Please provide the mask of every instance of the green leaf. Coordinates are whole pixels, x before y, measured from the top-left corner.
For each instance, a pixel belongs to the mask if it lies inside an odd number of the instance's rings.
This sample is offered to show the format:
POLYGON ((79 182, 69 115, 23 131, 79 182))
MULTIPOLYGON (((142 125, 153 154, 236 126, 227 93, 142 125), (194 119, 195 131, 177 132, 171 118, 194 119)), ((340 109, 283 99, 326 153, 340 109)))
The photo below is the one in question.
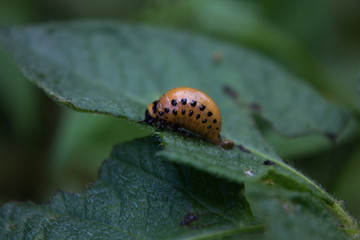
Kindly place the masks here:
POLYGON ((37 206, 30 203, 8 203, 1 208, 0 215, 0 239, 20 239, 24 238, 35 239, 151 239, 208 239, 216 237, 255 236, 259 237, 263 235, 263 225, 252 217, 248 204, 243 195, 243 185, 229 182, 191 168, 184 167, 164 160, 156 156, 156 152, 160 150, 158 137, 148 137, 128 143, 117 145, 112 152, 111 157, 104 162, 99 173, 99 179, 83 193, 67 193, 60 190, 48 205, 37 206), (199 218, 186 226, 179 225, 184 216, 190 213, 196 214, 199 218))
POLYGON ((319 199, 308 193, 288 190, 276 185, 254 181, 247 181, 243 185, 212 176, 205 172, 166 161, 157 155, 164 150, 159 138, 154 136, 140 139, 118 145, 114 149, 110 157, 103 164, 100 170, 98 180, 83 193, 70 193, 59 191, 47 205, 37 206, 31 203, 9 203, 0 208, 0 239, 121 239, 281 239, 297 238, 306 239, 347 239, 346 235, 338 225, 339 221, 319 199), (198 219, 186 225, 180 223, 186 214, 196 214, 198 219))
POLYGON ((349 239, 342 230, 341 225, 336 217, 330 213, 326 207, 308 194, 289 190, 282 189, 276 186, 266 185, 261 186, 258 184, 247 184, 246 187, 245 195, 255 216, 262 218, 268 227, 265 239, 302 239, 349 239))
POLYGON ((230 139, 261 156, 278 159, 276 153, 262 138, 252 120, 252 112, 256 112, 271 123, 275 129, 287 136, 292 136, 316 132, 336 137, 346 125, 349 118, 348 114, 330 104, 309 87, 266 58, 243 48, 215 41, 191 34, 131 24, 107 21, 85 21, 79 22, 55 23, 29 27, 5 28, 0 30, 0 41, 8 48, 25 75, 58 101, 78 110, 85 111, 100 112, 137 121, 142 119, 147 105, 169 89, 180 86, 187 86, 200 89, 212 97, 220 108, 223 118, 223 136, 230 139), (232 89, 232 94, 226 93, 225 89, 232 89), (223 56, 216 60, 213 54, 223 56))
MULTIPOLYGON (((164 149, 158 153, 158 155, 170 160, 212 173, 235 182, 249 184, 260 183, 274 185, 301 195, 310 195, 318 201, 322 203, 323 208, 325 208, 337 217, 340 224, 349 235, 353 237, 357 236, 360 232, 357 221, 350 216, 344 209, 341 202, 336 200, 323 189, 317 185, 311 180, 281 161, 272 161, 259 157, 252 153, 242 151, 238 149, 231 151, 226 151, 222 150, 210 143, 204 142, 199 142, 198 140, 180 135, 167 133, 163 133, 162 136, 164 143, 164 149)), ((319 219, 320 223, 323 220, 319 219)))
POLYGON ((271 181, 284 187, 302 192, 307 192, 323 200, 328 204, 334 204, 334 200, 322 189, 309 179, 281 161, 275 160, 265 164, 269 159, 262 158, 251 152, 245 152, 239 149, 235 149, 232 151, 225 151, 210 143, 193 138, 184 136, 177 134, 163 133, 161 135, 165 146, 164 150, 157 154, 170 160, 206 171, 239 183, 245 182, 264 181, 271 181))
POLYGON ((161 156, 176 162, 194 167, 240 183, 244 181, 250 181, 254 178, 258 179, 258 178, 268 171, 268 166, 264 165, 264 158, 257 156, 250 152, 245 152, 238 149, 231 151, 225 151, 211 143, 202 140, 200 141, 193 137, 182 136, 181 134, 171 134, 166 132, 161 134, 164 144, 164 150, 158 153, 161 156))

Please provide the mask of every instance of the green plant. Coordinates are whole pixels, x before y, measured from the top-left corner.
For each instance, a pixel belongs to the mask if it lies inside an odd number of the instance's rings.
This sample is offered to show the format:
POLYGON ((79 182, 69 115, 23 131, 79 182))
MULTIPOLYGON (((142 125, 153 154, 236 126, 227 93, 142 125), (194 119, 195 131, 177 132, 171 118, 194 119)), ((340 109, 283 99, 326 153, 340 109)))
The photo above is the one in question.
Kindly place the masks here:
POLYGON ((269 124, 277 131, 288 138, 313 133, 319 133, 334 141, 345 128, 352 117, 349 113, 331 104, 310 87, 299 80, 268 59, 247 49, 187 33, 133 24, 108 21, 83 21, 79 22, 64 22, 17 28, 1 28, 0 41, 9 51, 26 77, 42 89, 54 100, 78 111, 99 113, 127 119, 143 131, 154 132, 154 127, 136 123, 143 119, 146 106, 172 87, 187 86, 201 89, 214 99, 222 112, 224 137, 234 141, 238 146, 230 151, 225 151, 210 143, 194 137, 187 137, 171 131, 163 131, 150 136, 117 145, 101 167, 98 180, 83 193, 58 192, 48 205, 9 203, 0 208, 0 238, 5 239, 29 237, 35 239, 68 239, 72 237, 82 239, 104 238, 109 239, 223 239, 227 238, 304 239, 346 239, 359 237, 358 223, 344 209, 341 203, 314 182, 284 162, 263 138, 259 128, 269 124), (187 213, 197 214, 198 219, 184 226, 179 223, 187 213), (254 120, 258 118, 265 120, 267 124, 254 120))

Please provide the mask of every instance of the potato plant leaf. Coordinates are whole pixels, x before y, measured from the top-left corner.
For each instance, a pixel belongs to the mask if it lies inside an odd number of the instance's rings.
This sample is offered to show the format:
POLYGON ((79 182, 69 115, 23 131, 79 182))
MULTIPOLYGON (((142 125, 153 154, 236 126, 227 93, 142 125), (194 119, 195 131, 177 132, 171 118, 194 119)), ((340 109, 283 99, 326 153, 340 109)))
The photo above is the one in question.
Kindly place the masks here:
POLYGON ((168 239, 288 239, 294 236, 304 239, 347 239, 346 235, 338 225, 339 221, 319 199, 310 194, 293 191, 258 181, 238 183, 219 178, 197 169, 176 164, 157 156, 164 148, 158 136, 152 136, 117 145, 108 159, 103 163, 99 173, 99 178, 84 193, 70 193, 59 190, 48 205, 35 205, 31 203, 7 203, 0 210, 0 239, 168 239))
POLYGON ((249 206, 243 195, 244 185, 217 178, 195 169, 181 166, 164 160, 156 156, 156 152, 160 150, 158 137, 150 137, 119 145, 115 147, 110 157, 103 164, 100 170, 98 180, 94 183, 83 193, 70 193, 58 191, 49 204, 39 206, 29 203, 7 203, 0 210, 0 239, 74 239, 181 239, 218 237, 251 236, 263 236, 264 227, 262 223, 254 219, 250 211, 249 206), (193 220, 183 221, 186 214, 192 214, 196 216, 193 220))
POLYGON ((80 21, 78 22, 59 22, 33 26, 0 29, 0 42, 6 46, 26 77, 39 86, 49 95, 59 102, 81 111, 99 112, 136 121, 143 119, 146 106, 171 88, 182 86, 194 87, 203 91, 213 98, 219 107, 223 118, 223 136, 229 138, 262 156, 278 158, 275 152, 263 139, 252 119, 252 114, 256 113, 271 123, 276 130, 287 136, 293 136, 310 133, 321 133, 334 139, 346 125, 350 116, 347 113, 330 104, 311 88, 265 57, 241 47, 219 42, 192 34, 128 23, 109 21, 80 21))

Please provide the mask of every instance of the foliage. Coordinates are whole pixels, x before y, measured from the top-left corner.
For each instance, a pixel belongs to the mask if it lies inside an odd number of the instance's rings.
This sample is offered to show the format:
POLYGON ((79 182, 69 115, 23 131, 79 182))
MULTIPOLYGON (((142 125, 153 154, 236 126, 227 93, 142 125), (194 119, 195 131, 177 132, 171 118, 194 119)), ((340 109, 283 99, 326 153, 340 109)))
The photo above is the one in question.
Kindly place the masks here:
POLYGON ((162 148, 158 137, 149 137, 116 146, 111 155, 103 164, 100 170, 99 179, 83 193, 67 193, 60 190, 48 205, 36 206, 32 204, 7 203, 1 209, 0 234, 1 239, 21 239, 25 237, 32 239, 67 239, 76 237, 78 239, 218 239, 256 238, 277 239, 286 239, 293 237, 300 239, 307 235, 312 239, 346 239, 345 234, 336 227, 338 221, 325 206, 309 194, 283 189, 277 186, 264 186, 252 183, 243 185, 212 176, 202 171, 172 163, 156 156, 162 148), (182 223, 186 214, 195 214, 197 219, 191 222, 182 223), (285 230, 278 231, 279 227, 285 230))
MULTIPOLYGON (((356 237, 359 230, 356 221, 347 214, 340 203, 309 179, 283 162, 270 145, 264 141, 259 129, 262 125, 254 117, 259 117, 269 123, 279 132, 288 137, 311 133, 321 133, 334 141, 350 120, 350 115, 327 101, 312 89, 268 59, 247 49, 187 33, 133 24, 108 21, 61 22, 28 27, 2 28, 0 32, 0 40, 9 51, 26 77, 37 85, 56 101, 79 111, 101 113, 127 119, 134 123, 142 119, 147 104, 156 99, 165 91, 176 86, 189 86, 203 90, 217 102, 223 117, 223 135, 235 141, 236 149, 225 151, 199 138, 185 136, 169 131, 157 133, 158 137, 148 137, 116 146, 111 156, 102 166, 98 180, 85 193, 77 194, 59 192, 49 205, 35 206, 31 204, 10 203, 3 206, 1 214, 1 233, 4 238, 27 236, 44 239, 78 237, 82 239, 93 238, 141 238, 150 239, 167 238, 215 238, 236 237, 240 235, 259 236, 269 239, 285 239, 296 236, 319 239, 356 237), (195 213, 200 218, 187 226, 178 226, 182 218, 189 212, 195 213)), ((155 127, 137 125, 137 128, 148 131, 155 127)))

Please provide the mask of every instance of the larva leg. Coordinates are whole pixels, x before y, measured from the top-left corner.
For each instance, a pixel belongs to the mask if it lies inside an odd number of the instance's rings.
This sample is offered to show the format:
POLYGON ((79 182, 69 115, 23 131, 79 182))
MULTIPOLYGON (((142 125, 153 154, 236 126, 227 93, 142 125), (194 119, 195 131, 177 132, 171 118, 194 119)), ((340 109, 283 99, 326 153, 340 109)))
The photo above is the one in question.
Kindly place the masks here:
POLYGON ((188 137, 192 136, 191 135, 189 132, 182 130, 180 132, 188 137))
POLYGON ((162 118, 160 121, 160 124, 156 130, 157 131, 163 130, 164 129, 166 124, 164 120, 162 118))
POLYGON ((170 123, 170 127, 172 127, 174 131, 178 132, 185 135, 189 137, 190 136, 189 132, 186 131, 181 128, 178 128, 180 127, 176 124, 172 123, 170 123))

